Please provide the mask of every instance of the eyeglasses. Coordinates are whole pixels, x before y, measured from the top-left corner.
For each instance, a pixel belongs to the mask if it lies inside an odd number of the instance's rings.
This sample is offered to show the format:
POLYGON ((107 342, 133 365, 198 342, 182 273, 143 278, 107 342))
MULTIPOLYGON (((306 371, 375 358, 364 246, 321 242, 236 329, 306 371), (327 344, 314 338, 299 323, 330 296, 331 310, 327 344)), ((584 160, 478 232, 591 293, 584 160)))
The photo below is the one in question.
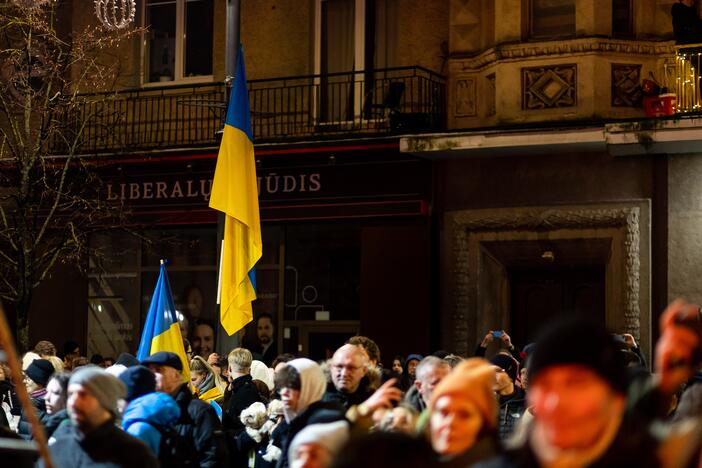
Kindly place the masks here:
POLYGON ((359 370, 363 368, 363 366, 357 366, 345 365, 347 366, 337 364, 333 364, 332 367, 336 372, 340 371, 344 369, 348 372, 354 372, 359 370))

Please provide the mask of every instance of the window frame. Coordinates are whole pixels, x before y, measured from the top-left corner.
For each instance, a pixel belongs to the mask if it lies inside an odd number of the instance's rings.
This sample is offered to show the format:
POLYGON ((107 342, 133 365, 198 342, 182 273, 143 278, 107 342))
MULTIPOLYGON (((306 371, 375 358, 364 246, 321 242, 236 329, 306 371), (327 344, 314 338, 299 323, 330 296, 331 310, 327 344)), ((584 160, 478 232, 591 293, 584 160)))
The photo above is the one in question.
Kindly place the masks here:
POLYGON ((533 41, 537 41, 572 38, 576 37, 577 25, 577 0, 573 0, 575 9, 573 14, 574 26, 573 32, 568 34, 560 34, 535 35, 534 32, 534 0, 524 0, 522 12, 523 16, 523 35, 525 40, 533 41))
POLYGON ((627 39, 631 38, 635 36, 635 16, 634 18, 635 10, 635 2, 632 0, 628 0, 628 9, 629 13, 628 30, 625 32, 614 32, 614 0, 612 0, 611 36, 614 38, 620 38, 627 39))
MULTIPOLYGON (((173 86, 187 84, 210 83, 214 81, 214 48, 213 50, 212 65, 213 73, 206 75, 202 75, 190 77, 184 76, 185 60, 185 46, 187 39, 185 31, 185 5, 188 0, 173 0, 176 4, 176 28, 175 33, 176 43, 175 52, 174 79, 169 81, 146 81, 147 69, 146 59, 147 53, 147 31, 143 30, 141 34, 140 43, 140 78, 141 86, 146 88, 153 87, 173 86)), ((147 2, 145 0, 141 2, 139 23, 145 30, 149 25, 146 24, 146 14, 147 2)), ((212 40, 214 40, 214 16, 212 22, 212 40)), ((216 7, 216 2, 213 0, 213 7, 216 7)))

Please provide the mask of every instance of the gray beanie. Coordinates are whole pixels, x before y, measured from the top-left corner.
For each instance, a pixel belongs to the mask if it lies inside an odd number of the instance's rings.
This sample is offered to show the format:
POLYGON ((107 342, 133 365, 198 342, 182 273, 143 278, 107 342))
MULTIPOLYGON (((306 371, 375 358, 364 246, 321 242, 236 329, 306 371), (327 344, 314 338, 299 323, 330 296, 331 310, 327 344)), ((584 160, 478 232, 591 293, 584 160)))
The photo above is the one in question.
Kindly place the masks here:
POLYGON ((118 400, 126 398, 126 388, 123 382, 99 367, 91 365, 82 367, 74 372, 69 381, 69 386, 73 384, 78 384, 88 389, 96 398, 102 407, 109 411, 116 416, 118 415, 118 400))

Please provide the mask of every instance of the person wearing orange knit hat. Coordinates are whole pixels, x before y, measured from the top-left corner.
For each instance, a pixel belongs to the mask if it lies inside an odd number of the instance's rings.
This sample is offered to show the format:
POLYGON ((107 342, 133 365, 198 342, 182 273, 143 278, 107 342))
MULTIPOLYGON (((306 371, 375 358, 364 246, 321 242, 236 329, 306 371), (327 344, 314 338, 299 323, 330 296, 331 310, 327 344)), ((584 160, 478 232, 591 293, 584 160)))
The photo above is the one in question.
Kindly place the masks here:
POLYGON ((491 457, 497 453, 497 404, 494 390, 496 375, 493 365, 483 358, 470 358, 460 364, 436 386, 433 392, 429 406, 430 414, 429 423, 431 443, 434 450, 439 456, 441 461, 451 466, 468 466, 491 457))

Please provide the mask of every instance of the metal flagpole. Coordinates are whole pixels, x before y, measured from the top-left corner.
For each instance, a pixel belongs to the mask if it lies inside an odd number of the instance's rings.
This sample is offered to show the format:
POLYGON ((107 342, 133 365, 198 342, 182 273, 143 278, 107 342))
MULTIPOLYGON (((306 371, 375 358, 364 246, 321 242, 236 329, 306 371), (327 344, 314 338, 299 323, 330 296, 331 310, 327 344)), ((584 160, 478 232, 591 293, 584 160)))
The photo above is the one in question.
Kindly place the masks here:
MULTIPOLYGON (((224 114, 226 117, 227 107, 232 89, 238 54, 240 41, 240 0, 227 0, 226 9, 225 66, 226 95, 225 100, 224 114)), ((217 338, 216 351, 221 356, 226 356, 233 349, 239 346, 241 342, 240 333, 229 336, 221 325, 219 299, 220 299, 221 277, 221 259, 224 231, 225 213, 218 212, 217 234, 218 246, 217 264, 218 266, 218 281, 216 313, 217 321, 217 338)))

